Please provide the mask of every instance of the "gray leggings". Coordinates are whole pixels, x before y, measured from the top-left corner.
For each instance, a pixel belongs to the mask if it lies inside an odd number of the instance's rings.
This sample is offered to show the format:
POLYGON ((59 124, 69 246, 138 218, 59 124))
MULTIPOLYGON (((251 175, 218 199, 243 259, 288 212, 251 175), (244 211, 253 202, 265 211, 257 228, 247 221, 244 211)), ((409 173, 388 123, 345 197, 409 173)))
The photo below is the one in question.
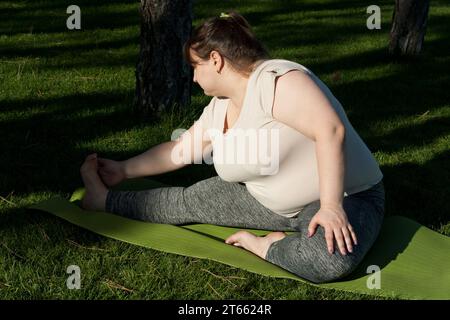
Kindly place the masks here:
POLYGON ((382 181, 368 190, 344 197, 343 206, 349 221, 357 236, 358 244, 353 247, 353 252, 344 256, 340 254, 336 240, 334 244, 335 252, 330 255, 327 250, 324 230, 320 225, 313 237, 308 238, 307 233, 309 222, 320 207, 320 201, 309 203, 296 217, 288 218, 278 215, 262 205, 249 193, 243 184, 224 181, 218 175, 184 187, 165 187, 139 191, 108 191, 105 211, 126 217, 150 222, 177 225, 193 223, 202 223, 226 226, 277 231, 294 231, 294 233, 272 244, 267 253, 266 260, 310 281, 317 283, 333 281, 349 274, 357 267, 378 236, 384 215, 384 187, 382 181))

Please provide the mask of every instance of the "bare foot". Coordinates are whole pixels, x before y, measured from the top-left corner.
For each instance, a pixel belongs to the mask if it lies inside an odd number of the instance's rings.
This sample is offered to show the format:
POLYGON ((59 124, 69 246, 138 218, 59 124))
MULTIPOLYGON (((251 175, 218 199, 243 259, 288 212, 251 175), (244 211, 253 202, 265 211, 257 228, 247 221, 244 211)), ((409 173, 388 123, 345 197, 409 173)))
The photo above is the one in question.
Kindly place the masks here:
POLYGON ((105 206, 106 198, 108 190, 101 180, 98 174, 97 169, 98 169, 97 156, 96 154, 92 154, 87 156, 83 164, 80 169, 81 176, 85 186, 86 192, 81 202, 82 209, 93 211, 105 211, 105 206))
POLYGON ((263 237, 256 236, 246 231, 239 231, 226 239, 225 242, 228 244, 232 244, 236 246, 241 247, 255 254, 264 259, 271 244, 276 241, 283 239, 287 235, 283 232, 274 232, 270 233, 263 237))

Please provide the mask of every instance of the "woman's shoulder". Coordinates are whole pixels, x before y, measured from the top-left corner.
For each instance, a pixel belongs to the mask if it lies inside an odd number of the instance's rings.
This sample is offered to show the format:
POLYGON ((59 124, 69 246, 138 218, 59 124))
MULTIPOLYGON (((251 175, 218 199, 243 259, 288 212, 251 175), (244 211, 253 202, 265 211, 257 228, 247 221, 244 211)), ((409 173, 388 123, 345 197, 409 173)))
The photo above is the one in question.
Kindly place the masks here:
POLYGON ((311 71, 307 67, 303 65, 298 62, 290 60, 282 59, 277 59, 274 61, 274 65, 279 67, 281 69, 285 68, 298 69, 309 73, 311 71))
POLYGON ((260 66, 260 72, 263 73, 269 72, 281 75, 291 70, 298 70, 304 72, 302 73, 312 74, 312 73, 308 68, 297 62, 291 60, 283 59, 275 58, 277 59, 271 59, 267 60, 263 63, 260 66))
POLYGON ((255 82, 267 82, 271 83, 274 77, 281 76, 289 71, 293 70, 297 70, 305 74, 309 75, 313 74, 309 69, 297 62, 289 60, 283 59, 272 59, 264 61, 262 64, 260 64, 255 73, 255 82))

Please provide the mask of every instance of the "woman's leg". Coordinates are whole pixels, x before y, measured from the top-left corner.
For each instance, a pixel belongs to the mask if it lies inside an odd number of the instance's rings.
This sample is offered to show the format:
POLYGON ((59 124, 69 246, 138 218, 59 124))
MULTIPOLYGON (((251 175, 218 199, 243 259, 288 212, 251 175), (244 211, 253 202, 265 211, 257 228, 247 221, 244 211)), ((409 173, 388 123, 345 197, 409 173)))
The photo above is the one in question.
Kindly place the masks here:
POLYGON ((303 278, 318 283, 336 280, 352 272, 362 260, 378 236, 384 213, 384 191, 382 182, 369 190, 343 198, 344 210, 358 237, 358 245, 354 246, 352 253, 342 256, 337 249, 331 256, 328 252, 323 228, 319 226, 313 238, 307 238, 308 225, 314 215, 320 209, 320 201, 310 203, 297 217, 288 218, 278 215, 261 205, 246 189, 244 185, 224 181, 218 175, 214 177, 200 181, 188 187, 166 187, 140 191, 108 191, 105 206, 106 211, 127 217, 157 223, 178 224, 201 223, 257 229, 281 231, 299 231, 276 241, 271 241, 265 259, 303 278))
MULTIPOLYGON (((344 198, 343 205, 349 221, 356 233, 358 244, 353 247, 353 253, 348 253, 344 256, 337 250, 332 254, 328 254, 324 231, 320 225, 312 238, 307 238, 308 227, 311 220, 320 207, 320 200, 306 206, 297 217, 297 232, 271 244, 267 252, 265 259, 301 277, 316 283, 329 282, 344 277, 353 271, 362 260, 378 236, 384 216, 384 190, 383 183, 381 182, 370 189, 344 198)), ((334 247, 337 248, 336 240, 334 247)))
POLYGON ((178 225, 192 223, 203 223, 226 226, 257 229, 283 231, 296 231, 293 225, 294 219, 281 216, 274 213, 258 202, 247 190, 245 186, 238 183, 232 183, 222 180, 218 175, 195 183, 188 187, 163 187, 140 191, 115 191, 109 190, 106 198, 105 211, 113 213, 134 219, 158 223, 178 225))

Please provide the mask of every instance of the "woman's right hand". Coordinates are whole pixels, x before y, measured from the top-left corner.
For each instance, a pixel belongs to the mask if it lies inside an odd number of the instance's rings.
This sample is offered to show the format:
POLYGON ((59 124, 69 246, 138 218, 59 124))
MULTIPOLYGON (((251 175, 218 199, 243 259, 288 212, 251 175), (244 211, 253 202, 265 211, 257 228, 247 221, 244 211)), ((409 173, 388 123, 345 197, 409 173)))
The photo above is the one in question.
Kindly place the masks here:
POLYGON ((124 162, 101 158, 98 158, 98 171, 101 178, 107 187, 113 187, 121 182, 126 179, 125 171, 124 166, 124 162))

